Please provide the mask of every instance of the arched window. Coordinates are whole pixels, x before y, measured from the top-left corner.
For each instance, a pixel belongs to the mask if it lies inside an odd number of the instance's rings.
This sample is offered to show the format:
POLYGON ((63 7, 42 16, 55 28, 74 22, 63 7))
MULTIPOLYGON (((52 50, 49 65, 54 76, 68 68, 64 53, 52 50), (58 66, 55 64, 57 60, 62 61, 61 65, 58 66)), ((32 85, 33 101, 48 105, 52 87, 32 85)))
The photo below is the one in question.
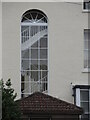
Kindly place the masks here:
POLYGON ((23 97, 27 96, 32 93, 37 91, 42 92, 47 92, 48 90, 48 21, 47 17, 42 11, 34 9, 33 9, 25 12, 22 17, 21 24, 21 96, 23 97))

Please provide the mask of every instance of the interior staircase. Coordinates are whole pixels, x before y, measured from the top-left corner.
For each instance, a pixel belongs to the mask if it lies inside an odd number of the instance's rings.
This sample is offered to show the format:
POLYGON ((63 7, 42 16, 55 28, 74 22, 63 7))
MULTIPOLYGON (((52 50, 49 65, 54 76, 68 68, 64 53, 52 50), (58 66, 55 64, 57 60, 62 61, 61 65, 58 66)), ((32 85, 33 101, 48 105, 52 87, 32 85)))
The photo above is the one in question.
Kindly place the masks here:
POLYGON ((33 44, 39 40, 41 39, 39 38, 41 38, 46 35, 47 35, 47 27, 43 27, 43 29, 39 29, 38 31, 33 30, 33 33, 31 37, 29 34, 29 28, 23 31, 22 34, 22 39, 21 50, 25 50, 32 46, 33 44))
MULTIPOLYGON (((25 27, 27 28, 23 30, 21 34, 23 35, 21 35, 22 39, 21 50, 23 51, 30 48, 30 47, 46 35, 47 35, 47 26, 39 26, 39 30, 38 27, 32 27, 33 29, 28 28, 30 27, 25 27), (33 31, 30 31, 31 30, 33 31)), ((47 90, 47 75, 45 76, 41 79, 37 81, 35 81, 35 80, 30 78, 29 82, 28 80, 27 82, 26 80, 21 83, 25 85, 24 91, 23 89, 22 94, 26 94, 30 93, 30 94, 36 91, 44 92, 44 94, 47 90)), ((33 65, 33 69, 34 67, 36 71, 36 66, 33 65)))

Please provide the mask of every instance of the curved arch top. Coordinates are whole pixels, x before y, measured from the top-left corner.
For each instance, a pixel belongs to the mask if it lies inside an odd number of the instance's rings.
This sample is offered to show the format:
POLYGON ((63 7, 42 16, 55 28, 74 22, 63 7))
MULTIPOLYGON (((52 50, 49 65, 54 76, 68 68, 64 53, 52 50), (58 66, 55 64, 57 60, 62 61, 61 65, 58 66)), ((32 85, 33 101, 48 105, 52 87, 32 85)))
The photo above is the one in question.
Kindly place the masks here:
POLYGON ((25 22, 36 23, 48 23, 48 19, 45 13, 40 10, 36 9, 32 9, 27 11, 22 15, 22 17, 21 22, 25 22))

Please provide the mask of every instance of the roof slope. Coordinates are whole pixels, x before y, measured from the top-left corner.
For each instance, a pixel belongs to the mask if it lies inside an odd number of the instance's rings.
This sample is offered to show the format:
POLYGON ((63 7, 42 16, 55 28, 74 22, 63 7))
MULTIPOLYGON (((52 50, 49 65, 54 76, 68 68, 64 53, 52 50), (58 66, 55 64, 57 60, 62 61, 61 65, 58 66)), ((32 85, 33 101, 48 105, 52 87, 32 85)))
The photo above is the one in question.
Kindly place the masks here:
POLYGON ((34 93, 27 97, 19 100, 17 100, 17 104, 18 103, 23 114, 39 113, 54 114, 70 114, 68 115, 75 114, 73 115, 78 114, 82 114, 83 110, 79 107, 77 107, 77 106, 70 103, 68 103, 59 99, 53 97, 49 95, 38 92, 34 93))

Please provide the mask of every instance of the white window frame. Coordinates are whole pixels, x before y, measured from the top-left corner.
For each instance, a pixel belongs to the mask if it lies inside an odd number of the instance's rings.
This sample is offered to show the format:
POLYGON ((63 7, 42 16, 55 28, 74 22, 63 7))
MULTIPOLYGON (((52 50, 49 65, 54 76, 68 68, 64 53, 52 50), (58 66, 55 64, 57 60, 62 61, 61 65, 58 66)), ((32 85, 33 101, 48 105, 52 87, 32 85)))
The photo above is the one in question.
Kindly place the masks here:
MULTIPOLYGON (((75 96, 75 102, 76 100, 75 104, 80 107, 81 107, 81 102, 89 102, 89 106, 90 105, 90 88, 85 89, 87 88, 82 89, 80 88, 74 88, 76 89, 75 96), (81 91, 88 91, 89 92, 89 96, 88 101, 81 101, 80 98, 81 91)), ((89 111, 86 113, 84 113, 89 115, 89 120, 90 120, 90 107, 89 107, 89 111)))
MULTIPOLYGON (((90 12, 90 9, 84 9, 84 1, 87 1, 86 0, 82 0, 82 11, 85 12, 90 12)), ((87 0, 88 1, 90 1, 90 0, 87 0)))
POLYGON ((80 88, 77 88, 76 91, 76 105, 80 107, 80 88))
MULTIPOLYGON (((90 40, 85 40, 85 32, 89 30, 90 32, 90 29, 86 29, 88 28, 84 29, 83 33, 84 37, 84 43, 83 41, 84 45, 83 49, 84 57, 84 66, 85 66, 85 51, 89 52, 87 51, 90 50, 90 49, 86 49, 85 48, 85 41, 89 41, 90 40)), ((90 71, 90 67, 85 67, 84 68, 82 72, 83 72, 86 73, 84 72, 89 73, 90 71)), ((87 58, 88 60, 88 57, 87 58)), ((87 62, 87 64, 88 64, 88 63, 87 62)))
MULTIPOLYGON (((43 60, 47 60, 48 68, 47 70, 43 70, 43 71, 47 71, 48 81, 47 81, 47 94, 49 90, 49 48, 48 47, 49 47, 49 40, 48 40, 48 36, 47 36, 47 44, 48 44, 47 49, 48 51, 47 51, 47 59, 43 59, 43 60)), ((33 26, 47 26, 47 28, 48 28, 48 18, 47 18, 47 23, 38 23, 38 24, 37 23, 31 23, 31 22, 21 22, 21 26, 30 26, 33 25, 33 26)), ((34 70, 23 70, 23 71, 34 71, 34 70)), ((20 57, 21 57, 21 51, 20 51, 20 57)), ((29 93, 25 93, 27 96, 29 93)), ((47 33, 48 33, 48 29, 47 29, 47 33)), ((22 44, 20 40, 20 44, 22 44)), ((20 61, 21 63, 22 57, 20 61)), ((22 72, 22 68, 21 68, 21 72, 22 72)), ((21 33, 20 33, 20 36, 21 36, 21 33)), ((20 64, 20 67, 21 67, 21 64, 20 64)), ((42 70, 39 70, 39 71, 42 71, 42 70)), ((41 49, 43 49, 42 47, 41 49)), ((41 61, 42 59, 40 59, 41 61)), ((21 27, 20 28, 21 29, 21 27)), ((39 59, 38 59, 39 60, 39 59)), ((36 71, 36 70, 35 70, 36 71)), ((22 93, 21 93, 22 94, 22 93)), ((30 94, 31 94, 31 93, 30 94)))

